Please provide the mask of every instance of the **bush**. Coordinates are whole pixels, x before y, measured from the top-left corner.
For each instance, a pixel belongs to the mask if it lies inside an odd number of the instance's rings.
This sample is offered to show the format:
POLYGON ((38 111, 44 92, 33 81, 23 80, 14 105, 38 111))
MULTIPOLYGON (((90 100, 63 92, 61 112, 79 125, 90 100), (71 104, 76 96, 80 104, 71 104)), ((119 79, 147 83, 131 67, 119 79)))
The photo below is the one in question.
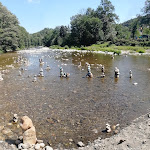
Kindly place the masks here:
POLYGON ((64 46, 65 49, 69 49, 69 46, 67 45, 64 46))
POLYGON ((87 47, 82 46, 80 49, 83 50, 87 50, 87 47))
POLYGON ((136 52, 141 53, 145 53, 145 50, 139 50, 136 52))
POLYGON ((120 55, 121 54, 121 50, 114 50, 114 54, 116 54, 120 55))
POLYGON ((2 52, 4 51, 0 50, 0 54, 4 53, 2 52))

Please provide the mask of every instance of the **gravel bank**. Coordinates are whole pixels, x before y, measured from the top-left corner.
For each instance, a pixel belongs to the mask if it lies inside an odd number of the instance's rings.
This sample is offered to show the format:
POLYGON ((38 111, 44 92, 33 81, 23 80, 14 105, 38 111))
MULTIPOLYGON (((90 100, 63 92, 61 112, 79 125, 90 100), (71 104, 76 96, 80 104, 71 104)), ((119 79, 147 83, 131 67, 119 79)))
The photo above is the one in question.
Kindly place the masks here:
POLYGON ((150 114, 146 114, 146 115, 140 117, 134 120, 131 125, 127 127, 120 131, 120 133, 116 135, 106 139, 100 140, 102 139, 98 139, 93 142, 95 143, 92 143, 85 147, 81 148, 78 149, 83 150, 150 150, 150 114))

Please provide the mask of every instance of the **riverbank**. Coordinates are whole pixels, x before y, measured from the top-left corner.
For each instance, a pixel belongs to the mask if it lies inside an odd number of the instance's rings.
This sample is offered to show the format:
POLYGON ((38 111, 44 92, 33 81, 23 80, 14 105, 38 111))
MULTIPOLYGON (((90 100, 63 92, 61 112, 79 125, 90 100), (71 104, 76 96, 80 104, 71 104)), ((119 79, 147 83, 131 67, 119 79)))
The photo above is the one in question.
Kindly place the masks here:
POLYGON ((120 50, 120 52, 118 53, 113 52, 115 51, 110 51, 96 50, 98 51, 90 50, 85 50, 73 49, 69 48, 71 49, 59 48, 52 48, 45 47, 38 49, 39 50, 32 48, 34 49, 30 49, 17 51, 19 53, 35 53, 46 52, 50 50, 56 51, 71 52, 81 52, 85 53, 89 52, 94 53, 106 54, 111 55, 150 55, 150 49, 145 50, 145 51, 144 53, 140 53, 136 51, 130 50, 120 50))
POLYGON ((81 150, 149 150, 150 148, 150 114, 146 114, 146 115, 140 117, 136 119, 132 122, 130 126, 127 127, 120 131, 120 133, 113 136, 109 138, 101 140, 100 138, 94 141, 94 142, 83 148, 78 148, 81 150))
POLYGON ((106 42, 102 44, 94 44, 90 46, 84 46, 78 47, 74 46, 76 47, 73 46, 69 48, 68 46, 60 47, 62 46, 54 45, 49 47, 52 49, 67 49, 82 50, 92 51, 97 52, 101 51, 102 52, 116 54, 121 55, 119 54, 126 53, 137 53, 141 54, 145 53, 149 53, 150 47, 134 46, 117 46, 113 44, 110 44, 110 42, 106 42))
MULTIPOLYGON (((84 147, 80 147, 77 149, 68 149, 71 150, 115 150, 149 150, 150 146, 150 114, 146 114, 136 119, 127 127, 121 130, 120 133, 117 134, 109 138, 103 139, 99 138, 92 143, 88 143, 90 144, 84 147)), ((0 141, 0 150, 17 150, 17 147, 13 144, 11 144, 11 145, 6 142, 0 141)), ((54 150, 60 150, 60 148, 56 149, 54 150)), ((62 147, 61 150, 63 150, 62 147)))

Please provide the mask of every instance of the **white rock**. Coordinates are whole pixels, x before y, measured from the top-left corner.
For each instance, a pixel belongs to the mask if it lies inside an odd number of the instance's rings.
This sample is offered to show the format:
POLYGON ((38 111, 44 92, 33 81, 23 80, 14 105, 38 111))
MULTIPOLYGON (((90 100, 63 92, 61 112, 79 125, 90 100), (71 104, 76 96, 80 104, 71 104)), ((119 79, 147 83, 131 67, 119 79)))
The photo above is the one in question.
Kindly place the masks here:
POLYGON ((133 85, 137 85, 139 83, 134 82, 136 83, 133 83, 133 85))
POLYGON ((25 144, 21 143, 18 145, 18 149, 20 150, 22 149, 26 149, 30 148, 30 144, 25 144))
POLYGON ((40 145, 40 148, 44 148, 45 146, 45 144, 43 143, 38 144, 40 145))
POLYGON ((16 145, 12 144, 10 145, 13 150, 16 150, 17 149, 16 145))
POLYGON ((43 143, 43 140, 38 140, 35 142, 39 143, 43 143))
POLYGON ((46 145, 45 150, 53 150, 53 148, 49 146, 47 146, 46 145))
POLYGON ((107 122, 106 127, 106 132, 109 133, 111 132, 111 128, 109 124, 107 122))
POLYGON ((85 146, 83 142, 81 142, 81 141, 76 144, 80 147, 84 147, 85 146))
POLYGON ((23 148, 26 149, 30 148, 30 144, 23 144, 23 148))
POLYGON ((40 144, 36 144, 34 148, 36 149, 34 150, 39 150, 40 148, 40 144))
POLYGON ((19 150, 23 149, 23 143, 20 143, 18 146, 18 148, 19 150))

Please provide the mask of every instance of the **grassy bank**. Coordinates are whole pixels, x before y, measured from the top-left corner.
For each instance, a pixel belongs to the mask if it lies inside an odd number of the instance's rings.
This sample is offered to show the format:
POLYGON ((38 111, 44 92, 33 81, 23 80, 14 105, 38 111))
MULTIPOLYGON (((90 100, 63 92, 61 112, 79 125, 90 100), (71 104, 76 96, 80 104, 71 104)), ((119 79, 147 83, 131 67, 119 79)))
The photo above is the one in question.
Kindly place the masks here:
POLYGON ((87 47, 83 46, 79 47, 74 46, 76 47, 73 46, 69 47, 67 45, 63 47, 56 45, 51 46, 50 48, 55 49, 71 49, 82 50, 97 51, 112 52, 113 52, 119 55, 119 53, 120 55, 122 50, 126 51, 130 51, 132 54, 132 52, 145 53, 146 50, 149 49, 150 49, 150 47, 146 47, 134 46, 117 46, 113 44, 111 44, 108 42, 107 42, 103 44, 94 44, 90 46, 85 46, 87 47))
POLYGON ((0 50, 0 54, 2 54, 4 52, 0 50))

